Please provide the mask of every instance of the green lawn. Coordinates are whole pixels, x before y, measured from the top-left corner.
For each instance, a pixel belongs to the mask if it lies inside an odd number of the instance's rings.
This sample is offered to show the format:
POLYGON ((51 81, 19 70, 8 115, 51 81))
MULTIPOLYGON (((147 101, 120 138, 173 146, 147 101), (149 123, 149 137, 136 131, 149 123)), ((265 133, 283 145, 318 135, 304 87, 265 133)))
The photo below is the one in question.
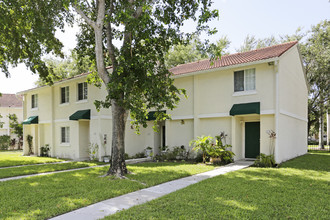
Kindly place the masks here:
POLYGON ((22 156, 22 151, 0 151, 0 167, 6 167, 22 165, 37 164, 45 163, 60 162, 64 160, 59 159, 44 157, 24 156, 22 156))
POLYGON ((55 164, 34 165, 22 167, 16 167, 1 169, 0 172, 0 179, 3 178, 19 176, 33 174, 50 172, 64 170, 79 168, 98 165, 101 163, 83 162, 67 162, 69 163, 55 164))
POLYGON ((201 182, 147 203, 118 213, 105 219, 329 219, 330 213, 329 205, 330 197, 330 153, 325 153, 319 154, 315 153, 300 157, 282 164, 281 168, 249 168, 235 172, 233 172, 210 179, 201 182))
POLYGON ((97 202, 161 183, 214 169, 214 167, 210 166, 180 163, 144 163, 142 164, 128 165, 128 170, 133 173, 126 176, 130 179, 115 179, 112 177, 101 178, 100 176, 107 172, 108 167, 101 167, 88 169, 84 170, 33 177, 10 181, 0 182, 0 219, 45 219, 77 209, 97 202))

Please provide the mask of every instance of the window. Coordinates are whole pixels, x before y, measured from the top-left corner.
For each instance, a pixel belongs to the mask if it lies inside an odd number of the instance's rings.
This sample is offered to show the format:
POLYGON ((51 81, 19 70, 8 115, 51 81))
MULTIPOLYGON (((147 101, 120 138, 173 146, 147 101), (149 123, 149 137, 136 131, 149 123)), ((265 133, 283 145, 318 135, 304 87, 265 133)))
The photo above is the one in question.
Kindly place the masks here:
POLYGON ((87 83, 85 82, 83 83, 79 83, 78 86, 78 102, 79 100, 83 100, 87 99, 87 83))
POLYGON ((69 143, 70 141, 70 128, 68 127, 61 127, 61 143, 69 143))
POLYGON ((35 94, 31 96, 31 108, 37 108, 38 106, 38 96, 39 95, 35 94))
POLYGON ((243 70, 234 72, 234 91, 237 92, 244 91, 255 90, 255 69, 246 69, 248 70, 243 70))
POLYGON ((70 102, 69 101, 69 86, 65 86, 67 87, 62 87, 61 90, 61 104, 66 103, 70 102))

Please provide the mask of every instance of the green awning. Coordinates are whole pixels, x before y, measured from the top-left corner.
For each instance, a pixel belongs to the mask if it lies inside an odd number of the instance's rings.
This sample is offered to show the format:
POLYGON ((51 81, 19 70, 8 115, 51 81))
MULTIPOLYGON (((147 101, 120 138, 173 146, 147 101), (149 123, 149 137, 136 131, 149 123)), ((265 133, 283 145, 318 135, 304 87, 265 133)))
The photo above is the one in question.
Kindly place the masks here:
MULTIPOLYGON (((156 120, 156 114, 155 116, 156 111, 151 111, 149 112, 147 118, 148 116, 147 121, 151 121, 156 120)), ((163 111, 159 111, 165 113, 166 113, 166 112, 164 109, 163 111)))
POLYGON ((260 102, 253 102, 255 103, 251 103, 235 104, 233 105, 230 111, 230 115, 233 116, 237 115, 254 114, 260 114, 260 102))
POLYGON ((30 116, 28 119, 24 120, 22 124, 38 124, 38 116, 30 116))
POLYGON ((68 118, 71 120, 75 120, 86 119, 90 120, 90 109, 86 110, 81 110, 77 111, 68 118))

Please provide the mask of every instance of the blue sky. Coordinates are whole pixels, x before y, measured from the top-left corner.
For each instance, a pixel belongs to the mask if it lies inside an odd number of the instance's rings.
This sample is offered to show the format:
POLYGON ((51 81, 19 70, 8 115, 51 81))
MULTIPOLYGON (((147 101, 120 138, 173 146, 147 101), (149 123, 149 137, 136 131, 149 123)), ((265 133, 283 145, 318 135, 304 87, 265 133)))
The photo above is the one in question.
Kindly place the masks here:
MULTIPOLYGON (((229 52, 235 52, 235 49, 239 48, 248 34, 253 35, 257 38, 264 38, 273 35, 277 37, 280 35, 293 34, 298 27, 302 27, 305 31, 310 29, 311 26, 316 24, 325 19, 330 19, 330 0, 278 0, 274 1, 266 0, 214 0, 213 8, 219 10, 220 14, 219 20, 212 21, 209 26, 218 28, 218 33, 213 36, 202 35, 201 38, 207 38, 211 41, 215 41, 225 34, 231 42, 229 52)), ((12 78, 5 78, 4 74, 0 72, 0 93, 14 93, 34 87, 34 83, 39 76, 33 75, 26 69, 24 65, 20 65, 16 68, 11 68, 12 78)), ((65 45, 64 51, 68 51, 75 47, 75 34, 78 28, 67 28, 66 34, 58 33, 58 37, 65 45)), ((192 25, 189 21, 182 30, 188 31, 192 29, 192 25)))

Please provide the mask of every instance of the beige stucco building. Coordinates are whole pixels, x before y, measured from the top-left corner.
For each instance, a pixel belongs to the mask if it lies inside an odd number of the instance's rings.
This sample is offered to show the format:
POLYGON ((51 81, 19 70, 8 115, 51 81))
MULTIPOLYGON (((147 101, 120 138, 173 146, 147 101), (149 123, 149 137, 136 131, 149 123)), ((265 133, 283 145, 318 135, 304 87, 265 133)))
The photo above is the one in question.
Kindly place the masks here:
MULTIPOLYGON (((2 127, 0 127, 0 136, 3 135, 7 135, 11 136, 11 139, 17 139, 17 136, 11 132, 11 129, 9 125, 10 121, 8 116, 11 114, 15 114, 17 116, 17 120, 20 124, 23 120, 23 103, 22 98, 21 96, 17 96, 14 94, 2 94, 0 97, 0 114, 3 118, 0 118, 0 122, 2 125, 2 127)), ((17 140, 15 145, 19 144, 18 143, 18 140, 17 140)))
MULTIPOLYGON (((183 145, 188 148, 190 140, 202 135, 209 135, 214 136, 223 131, 227 134, 227 143, 231 144, 236 159, 254 158, 260 153, 270 154, 270 139, 266 131, 272 130, 276 132, 275 147, 275 158, 278 163, 306 153, 307 149, 307 110, 308 88, 300 56, 297 42, 287 43, 243 53, 239 53, 225 56, 220 60, 215 61, 213 65, 207 60, 181 65, 171 69, 175 85, 179 88, 186 88, 188 98, 182 98, 178 107, 172 111, 166 110, 172 116, 172 120, 167 120, 160 125, 160 131, 156 134, 152 128, 153 121, 149 121, 149 127, 141 130, 141 135, 136 135, 128 122, 126 130, 126 151, 130 156, 142 151, 148 146, 153 147, 156 154, 160 146, 166 145, 170 147, 183 145)), ((49 144, 52 156, 65 157, 76 159, 83 159, 87 158, 88 143, 99 144, 99 158, 110 154, 112 121, 111 109, 103 109, 97 113, 93 100, 102 100, 107 95, 104 86, 100 89, 85 83, 87 75, 83 74, 73 78, 58 82, 51 86, 45 86, 21 92, 24 97, 24 136, 30 133, 33 137, 34 152, 38 153, 40 147, 49 144)), ((27 153, 26 143, 24 143, 24 152, 27 153)))

